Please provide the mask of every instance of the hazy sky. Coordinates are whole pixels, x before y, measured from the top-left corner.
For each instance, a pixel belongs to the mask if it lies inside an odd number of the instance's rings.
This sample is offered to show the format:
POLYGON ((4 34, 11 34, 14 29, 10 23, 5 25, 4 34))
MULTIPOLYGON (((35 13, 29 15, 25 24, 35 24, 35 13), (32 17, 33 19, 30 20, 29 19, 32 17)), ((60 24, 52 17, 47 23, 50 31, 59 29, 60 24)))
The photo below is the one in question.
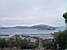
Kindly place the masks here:
POLYGON ((65 25, 64 20, 63 16, 62 18, 63 12, 67 11, 67 0, 0 0, 0 26, 9 26, 22 25, 27 25, 40 24, 45 24, 57 26, 61 26, 65 25))

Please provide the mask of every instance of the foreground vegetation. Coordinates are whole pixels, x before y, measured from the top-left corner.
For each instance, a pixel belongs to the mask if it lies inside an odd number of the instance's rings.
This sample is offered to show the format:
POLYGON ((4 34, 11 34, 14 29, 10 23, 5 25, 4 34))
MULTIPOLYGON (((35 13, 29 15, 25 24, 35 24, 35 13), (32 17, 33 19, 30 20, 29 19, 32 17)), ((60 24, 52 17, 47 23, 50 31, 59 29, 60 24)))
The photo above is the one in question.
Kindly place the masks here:
MULTIPOLYGON (((30 39, 27 40, 26 38, 23 39, 21 38, 17 35, 16 34, 14 38, 10 38, 6 39, 4 38, 0 38, 0 48, 15 48, 13 47, 24 49, 33 49, 38 48, 39 42, 38 38, 35 42, 30 42, 30 39)), ((42 41, 41 40, 42 44, 42 47, 47 49, 50 48, 52 49, 53 44, 49 42, 47 41, 49 40, 45 40, 45 41, 41 39, 42 41)))
MULTIPOLYGON (((11 38, 7 39, 3 38, 0 38, 0 48, 13 48, 14 47, 24 49, 31 49, 38 48, 38 44, 39 46, 38 41, 38 40, 34 43, 35 42, 30 42, 30 40, 25 39, 27 38, 22 39, 17 35, 16 34, 15 38, 11 38)), ((44 40, 46 41, 42 40, 42 45, 43 43, 42 47, 45 48, 50 49, 48 48, 55 50, 60 49, 58 50, 63 50, 67 48, 67 30, 66 30, 62 32, 60 31, 61 32, 56 32, 53 34, 54 38, 52 42, 50 42, 46 40, 44 40)))
POLYGON ((56 44, 56 48, 60 49, 58 50, 63 50, 67 49, 67 30, 62 31, 64 32, 59 31, 61 32, 54 33, 54 38, 55 42, 54 43, 56 44), (57 47, 57 45, 58 45, 58 46, 57 47))
POLYGON ((27 47, 27 49, 30 48, 32 49, 37 47, 38 44, 36 42, 34 43, 30 42, 30 41, 25 39, 21 39, 17 34, 15 38, 4 39, 6 38, 0 38, 0 48, 13 48, 13 47, 25 49, 24 48, 26 49, 27 47))

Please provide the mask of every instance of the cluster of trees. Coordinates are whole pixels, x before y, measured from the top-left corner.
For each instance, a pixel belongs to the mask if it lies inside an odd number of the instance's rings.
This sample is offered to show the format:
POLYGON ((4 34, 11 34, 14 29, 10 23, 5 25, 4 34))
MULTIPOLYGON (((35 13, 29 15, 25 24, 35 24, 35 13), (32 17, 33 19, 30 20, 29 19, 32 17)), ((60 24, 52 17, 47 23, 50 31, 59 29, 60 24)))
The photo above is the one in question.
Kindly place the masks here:
MULTIPOLYGON (((0 39, 0 48, 13 48, 14 47, 24 49, 33 49, 38 48, 39 42, 39 41, 38 39, 35 43, 31 42, 30 41, 30 40, 25 39, 27 38, 22 39, 17 35, 14 36, 16 37, 7 39, 1 38, 0 39)), ((45 40, 44 42, 42 39, 42 47, 47 49, 50 48, 52 49, 53 47, 53 42, 47 42, 50 40, 45 40)))
POLYGON ((67 30, 62 31, 64 32, 60 32, 54 33, 54 38, 56 45, 57 48, 57 44, 60 45, 58 46, 60 50, 62 49, 64 49, 62 50, 67 49, 67 30))
POLYGON ((54 42, 56 45, 55 44, 56 48, 58 43, 59 47, 59 49, 64 49, 62 50, 67 49, 67 13, 66 11, 63 15, 63 16, 65 20, 66 26, 66 30, 65 30, 62 32, 60 32, 54 33, 54 42))
POLYGON ((6 40, 7 39, 1 38, 0 39, 0 48, 13 48, 13 47, 25 49, 27 48, 27 49, 31 48, 31 49, 39 47, 38 46, 36 41, 36 43, 32 43, 32 45, 30 41, 25 39, 21 39, 20 37, 16 35, 15 38, 10 38, 6 40))

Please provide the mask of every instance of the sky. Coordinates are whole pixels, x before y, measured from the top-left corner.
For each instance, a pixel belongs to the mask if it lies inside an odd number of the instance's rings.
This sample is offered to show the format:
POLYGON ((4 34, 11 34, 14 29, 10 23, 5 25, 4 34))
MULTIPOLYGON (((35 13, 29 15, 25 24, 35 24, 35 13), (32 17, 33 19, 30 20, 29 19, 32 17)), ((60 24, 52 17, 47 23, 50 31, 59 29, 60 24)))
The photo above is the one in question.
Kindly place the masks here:
POLYGON ((62 18, 63 13, 67 11, 67 5, 66 7, 67 3, 67 0, 0 0, 0 26, 16 26, 20 25, 18 26, 22 25, 20 26, 24 25, 28 25, 41 24, 49 25, 56 26, 65 26, 64 20, 63 16, 62 18))

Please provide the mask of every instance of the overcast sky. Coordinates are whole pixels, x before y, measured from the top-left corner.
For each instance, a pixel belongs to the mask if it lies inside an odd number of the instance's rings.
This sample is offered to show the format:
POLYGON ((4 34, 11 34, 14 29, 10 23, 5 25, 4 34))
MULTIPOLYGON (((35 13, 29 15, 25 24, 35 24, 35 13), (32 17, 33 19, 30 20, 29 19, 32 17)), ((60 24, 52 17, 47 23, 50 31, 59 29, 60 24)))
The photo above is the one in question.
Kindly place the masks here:
POLYGON ((67 6, 67 1, 65 0, 0 0, 0 26, 9 26, 22 25, 27 25, 40 24, 46 24, 56 26, 64 26, 65 25, 64 20, 64 18, 62 16, 65 11, 67 11, 67 7, 66 4, 67 6))

